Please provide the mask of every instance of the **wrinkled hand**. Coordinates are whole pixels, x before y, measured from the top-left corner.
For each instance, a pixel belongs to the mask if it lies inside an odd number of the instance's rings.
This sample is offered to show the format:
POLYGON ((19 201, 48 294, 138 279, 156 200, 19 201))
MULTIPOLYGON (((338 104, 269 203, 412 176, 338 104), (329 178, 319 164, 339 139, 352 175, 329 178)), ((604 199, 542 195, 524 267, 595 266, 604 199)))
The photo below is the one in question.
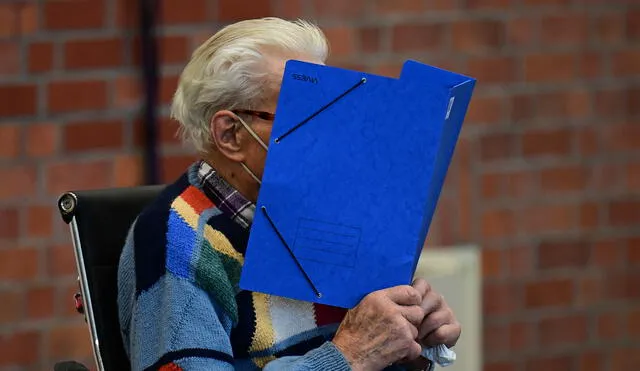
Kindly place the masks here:
POLYGON ((374 292, 366 296, 356 307, 349 311, 340 326, 334 338, 333 342, 346 358, 354 371, 367 370, 380 370, 397 361, 404 359, 415 359, 421 354, 421 345, 415 340, 419 337, 418 326, 423 322, 424 312, 420 305, 424 296, 416 289, 408 284, 374 292))
POLYGON ((446 302, 443 296, 436 292, 426 280, 419 278, 414 281, 412 285, 422 296, 422 301, 420 305, 426 314, 418 328, 418 338, 421 344, 427 347, 431 347, 441 344, 451 347, 456 344, 461 334, 461 325, 456 319, 453 312, 446 302))

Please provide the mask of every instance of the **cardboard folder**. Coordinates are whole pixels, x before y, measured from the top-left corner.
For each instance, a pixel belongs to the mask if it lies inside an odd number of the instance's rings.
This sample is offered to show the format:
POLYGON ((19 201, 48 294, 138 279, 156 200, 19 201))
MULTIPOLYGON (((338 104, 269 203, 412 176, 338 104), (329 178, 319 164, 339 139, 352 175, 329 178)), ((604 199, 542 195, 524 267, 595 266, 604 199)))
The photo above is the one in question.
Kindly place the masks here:
POLYGON ((406 61, 399 79, 291 60, 286 65, 254 220, 251 231, 240 283, 242 289, 346 308, 352 308, 367 294, 377 290, 411 282, 428 230, 475 84, 475 79, 412 61, 406 61))

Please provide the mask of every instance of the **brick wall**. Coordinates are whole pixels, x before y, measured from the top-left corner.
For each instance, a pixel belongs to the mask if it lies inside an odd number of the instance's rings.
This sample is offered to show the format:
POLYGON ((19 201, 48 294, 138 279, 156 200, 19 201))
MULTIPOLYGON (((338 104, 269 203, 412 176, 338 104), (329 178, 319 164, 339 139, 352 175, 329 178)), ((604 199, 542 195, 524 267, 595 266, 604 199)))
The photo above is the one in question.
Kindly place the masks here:
MULTIPOLYGON (((164 25, 161 38, 163 118, 181 68, 193 48, 223 24, 238 19, 270 15, 311 18, 322 24, 333 44, 332 64, 396 76, 404 59, 413 58, 478 77, 479 82, 429 238, 429 244, 477 243, 483 247, 484 349, 485 371, 582 370, 628 371, 640 370, 640 0, 165 0, 161 2, 164 25)), ((0 370, 50 370, 55 360, 74 358, 89 362, 90 347, 84 322, 72 310, 71 294, 75 291, 75 271, 68 231, 52 207, 60 192, 70 189, 137 185, 141 180, 140 100, 135 5, 134 0, 4 0, 0 1, 0 315, 0 370)), ((162 170, 166 180, 174 177, 193 157, 172 137, 176 125, 162 118, 162 170)))

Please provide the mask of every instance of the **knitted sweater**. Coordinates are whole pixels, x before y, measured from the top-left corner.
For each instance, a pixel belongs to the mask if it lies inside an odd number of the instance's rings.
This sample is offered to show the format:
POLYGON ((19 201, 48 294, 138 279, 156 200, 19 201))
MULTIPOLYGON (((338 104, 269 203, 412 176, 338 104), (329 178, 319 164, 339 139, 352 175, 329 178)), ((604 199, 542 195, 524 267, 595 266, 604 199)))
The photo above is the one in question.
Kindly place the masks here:
POLYGON ((238 284, 249 232, 247 227, 237 223, 225 208, 215 204, 204 192, 204 180, 200 178, 196 164, 174 184, 168 186, 156 200, 142 212, 130 230, 121 258, 118 275, 118 299, 121 333, 133 370, 295 370, 349 370, 349 365, 338 349, 330 342, 345 312, 341 309, 240 290, 238 284))

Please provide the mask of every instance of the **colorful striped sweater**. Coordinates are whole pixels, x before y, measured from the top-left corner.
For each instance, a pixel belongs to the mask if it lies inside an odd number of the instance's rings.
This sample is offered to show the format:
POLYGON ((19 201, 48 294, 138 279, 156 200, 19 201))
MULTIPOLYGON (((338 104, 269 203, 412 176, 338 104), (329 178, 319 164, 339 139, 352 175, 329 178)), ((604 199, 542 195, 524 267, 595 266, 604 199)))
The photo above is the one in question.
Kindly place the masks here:
POLYGON ((235 221, 226 208, 216 204, 205 193, 204 180, 198 176, 198 166, 194 166, 172 185, 168 186, 158 198, 142 212, 132 227, 121 257, 118 275, 118 302, 122 336, 133 370, 290 370, 349 370, 349 365, 335 346, 330 342, 345 312, 341 309, 240 290, 238 285, 249 229, 235 221))

